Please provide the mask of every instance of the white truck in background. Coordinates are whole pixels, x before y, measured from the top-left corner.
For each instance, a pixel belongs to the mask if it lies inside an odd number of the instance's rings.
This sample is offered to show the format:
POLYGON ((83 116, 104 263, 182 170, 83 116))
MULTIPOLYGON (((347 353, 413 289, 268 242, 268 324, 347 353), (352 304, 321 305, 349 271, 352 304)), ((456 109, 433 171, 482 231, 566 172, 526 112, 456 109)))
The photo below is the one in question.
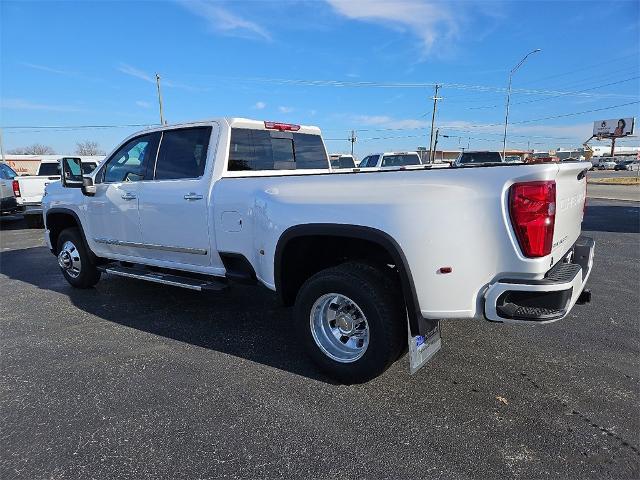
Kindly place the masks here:
POLYGON ((584 289, 593 264, 594 240, 581 236, 588 163, 497 164, 436 168, 432 165, 393 168, 332 170, 318 127, 224 117, 217 120, 161 127, 137 133, 124 140, 95 172, 82 176, 82 162, 65 159, 62 181, 48 185, 44 199, 45 239, 67 281, 76 288, 91 288, 104 273, 207 292, 223 290, 237 282, 259 284, 277 293, 284 304, 295 306, 290 325, 314 361, 333 378, 346 383, 363 382, 381 374, 408 349, 412 373, 441 348, 439 322, 466 319, 530 325, 559 321, 577 304, 590 301, 590 293, 584 289))
MULTIPOLYGON (((14 184, 14 192, 18 206, 18 210, 23 214, 27 225, 31 228, 39 228, 43 227, 42 209, 41 205, 46 186, 53 182, 60 181, 61 159, 56 160, 42 160, 38 169, 37 175, 33 176, 16 176, 14 184)), ((87 174, 94 170, 98 164, 104 157, 102 156, 94 157, 82 157, 83 172, 87 174)))
POLYGON ((14 189, 17 183, 13 180, 17 177, 17 173, 7 164, 3 162, 0 162, 0 215, 11 215, 19 212, 14 189))

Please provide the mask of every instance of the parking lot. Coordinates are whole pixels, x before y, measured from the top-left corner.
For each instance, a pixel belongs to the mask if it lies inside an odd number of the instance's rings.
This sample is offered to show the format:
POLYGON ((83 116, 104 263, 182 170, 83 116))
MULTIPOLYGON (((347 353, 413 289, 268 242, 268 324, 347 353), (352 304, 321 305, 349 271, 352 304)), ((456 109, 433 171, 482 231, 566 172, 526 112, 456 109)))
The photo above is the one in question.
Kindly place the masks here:
POLYGON ((74 290, 67 284, 42 239, 42 230, 26 230, 21 220, 3 219, 1 226, 0 280, 1 416, 0 478, 361 478, 636 478, 640 477, 640 350, 638 286, 640 282, 640 206, 633 202, 590 200, 582 230, 596 240, 596 261, 589 284, 594 296, 591 305, 579 306, 563 322, 534 328, 511 327, 485 322, 443 322, 444 349, 416 375, 409 376, 406 356, 374 382, 356 386, 337 385, 320 375, 293 338, 290 311, 279 306, 274 296, 263 288, 235 287, 223 295, 198 293, 116 277, 105 277, 94 290, 74 290))

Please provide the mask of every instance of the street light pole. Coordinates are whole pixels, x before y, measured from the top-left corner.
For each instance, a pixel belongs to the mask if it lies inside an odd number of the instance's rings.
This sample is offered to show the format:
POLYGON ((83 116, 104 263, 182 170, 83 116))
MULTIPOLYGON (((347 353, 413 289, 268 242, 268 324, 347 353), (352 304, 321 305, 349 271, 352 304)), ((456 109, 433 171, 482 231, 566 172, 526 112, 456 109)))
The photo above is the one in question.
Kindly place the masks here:
POLYGON ((160 124, 164 126, 164 122, 163 107, 162 98, 160 86, 160 78, 159 74, 156 73, 156 80, 158 99, 159 104, 160 124))
POLYGON ((504 127, 503 146, 502 157, 505 158, 506 148, 507 129, 508 123, 509 112, 511 91, 512 85, 512 79, 513 75, 524 63, 529 56, 533 54, 541 51, 541 49, 535 49, 530 52, 524 56, 520 62, 510 71, 509 76, 506 104, 505 123, 504 127))

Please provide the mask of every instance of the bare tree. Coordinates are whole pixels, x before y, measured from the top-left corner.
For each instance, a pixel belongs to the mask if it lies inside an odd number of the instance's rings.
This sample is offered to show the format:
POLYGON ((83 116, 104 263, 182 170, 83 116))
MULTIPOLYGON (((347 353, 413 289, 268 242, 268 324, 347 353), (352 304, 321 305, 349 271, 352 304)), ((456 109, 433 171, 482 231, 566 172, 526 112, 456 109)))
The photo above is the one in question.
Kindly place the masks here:
POLYGON ((75 154, 82 156, 86 156, 105 155, 105 152, 100 149, 98 142, 88 140, 83 142, 78 142, 76 145, 76 149, 75 154))
POLYGON ((8 151, 7 153, 17 155, 52 155, 56 153, 52 147, 36 143, 30 146, 24 147, 19 147, 8 151))

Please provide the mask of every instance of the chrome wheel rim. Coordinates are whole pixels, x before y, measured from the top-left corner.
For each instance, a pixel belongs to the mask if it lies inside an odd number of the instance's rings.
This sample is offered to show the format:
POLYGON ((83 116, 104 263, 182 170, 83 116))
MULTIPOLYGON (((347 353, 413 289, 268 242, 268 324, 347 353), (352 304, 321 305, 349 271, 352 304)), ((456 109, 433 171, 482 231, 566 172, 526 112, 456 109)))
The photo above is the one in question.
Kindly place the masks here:
POLYGON ((328 293, 317 299, 311 308, 310 317, 310 328, 314 341, 324 354, 336 361, 342 363, 351 363, 356 361, 364 355, 368 347, 370 334, 369 327, 366 317, 358 305, 352 300, 344 295, 336 293, 328 293))
POLYGON ((58 263, 61 269, 67 272, 72 278, 76 278, 80 275, 82 263, 78 249, 71 241, 66 241, 63 245, 58 255, 58 263))

